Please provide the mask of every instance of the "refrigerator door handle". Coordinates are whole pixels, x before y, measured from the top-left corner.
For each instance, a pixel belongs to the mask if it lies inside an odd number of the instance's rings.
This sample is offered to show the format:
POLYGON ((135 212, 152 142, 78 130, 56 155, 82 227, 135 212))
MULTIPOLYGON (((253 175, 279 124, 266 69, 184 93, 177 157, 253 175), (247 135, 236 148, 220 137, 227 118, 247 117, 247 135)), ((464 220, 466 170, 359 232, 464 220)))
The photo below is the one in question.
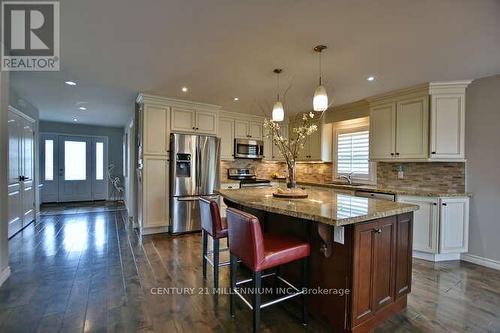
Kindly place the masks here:
POLYGON ((181 197, 177 198, 177 201, 181 202, 192 201, 197 201, 201 198, 199 197, 186 197, 182 198, 181 197))

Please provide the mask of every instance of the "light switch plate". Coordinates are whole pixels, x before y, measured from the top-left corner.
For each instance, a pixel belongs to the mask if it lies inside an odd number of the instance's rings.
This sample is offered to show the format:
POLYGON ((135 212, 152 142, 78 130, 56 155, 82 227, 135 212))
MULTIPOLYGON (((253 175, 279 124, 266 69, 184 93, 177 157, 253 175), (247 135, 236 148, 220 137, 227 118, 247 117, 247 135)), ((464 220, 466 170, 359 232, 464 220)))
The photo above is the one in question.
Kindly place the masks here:
POLYGON ((342 226, 336 227, 338 226, 334 226, 334 241, 341 244, 344 244, 344 227, 342 226))
POLYGON ((404 179, 404 171, 398 171, 398 179, 404 179))

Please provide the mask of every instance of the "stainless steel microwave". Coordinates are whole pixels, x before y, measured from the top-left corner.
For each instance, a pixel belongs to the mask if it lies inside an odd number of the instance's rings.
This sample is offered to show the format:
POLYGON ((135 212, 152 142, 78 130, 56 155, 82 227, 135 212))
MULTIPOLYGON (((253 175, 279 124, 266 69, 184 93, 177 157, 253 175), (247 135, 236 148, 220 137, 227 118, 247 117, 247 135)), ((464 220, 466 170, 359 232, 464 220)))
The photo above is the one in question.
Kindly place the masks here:
POLYGON ((258 159, 262 159, 264 156, 264 144, 262 140, 242 139, 234 139, 234 157, 237 158, 258 159))

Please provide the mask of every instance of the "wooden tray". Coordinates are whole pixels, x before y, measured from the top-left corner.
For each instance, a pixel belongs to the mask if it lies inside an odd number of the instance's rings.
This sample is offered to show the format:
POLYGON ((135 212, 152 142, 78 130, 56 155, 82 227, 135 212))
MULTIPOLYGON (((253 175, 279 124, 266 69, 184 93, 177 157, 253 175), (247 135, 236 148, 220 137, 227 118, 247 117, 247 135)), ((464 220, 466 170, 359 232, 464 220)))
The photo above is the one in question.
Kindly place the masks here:
POLYGON ((291 192, 289 193, 273 193, 274 198, 275 197, 282 198, 296 199, 307 198, 309 194, 305 193, 295 193, 291 192))

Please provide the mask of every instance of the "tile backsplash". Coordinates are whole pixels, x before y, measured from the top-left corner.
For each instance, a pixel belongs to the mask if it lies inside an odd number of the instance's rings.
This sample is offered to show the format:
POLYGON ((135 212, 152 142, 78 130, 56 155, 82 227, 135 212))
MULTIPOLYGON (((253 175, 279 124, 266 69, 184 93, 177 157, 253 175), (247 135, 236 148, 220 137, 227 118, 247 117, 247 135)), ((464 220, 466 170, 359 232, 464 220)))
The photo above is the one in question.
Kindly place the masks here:
POLYGON ((465 192, 465 163, 461 162, 427 162, 397 163, 377 162, 377 185, 381 187, 390 188, 417 189, 415 190, 444 192, 457 193, 461 193, 465 192), (398 179, 398 172, 401 166, 404 174, 404 179, 398 179))
MULTIPOLYGON (((390 188, 396 188, 427 191, 434 191, 454 193, 461 193, 465 192, 465 163, 455 162, 423 162, 397 163, 377 162, 377 185, 381 187, 390 188), (403 179, 398 179, 398 172, 401 166, 405 174, 403 179)), ((240 168, 253 167, 256 171, 257 177, 270 179, 275 172, 285 177, 287 172, 285 163, 272 162, 265 162, 242 159, 237 159, 233 161, 222 161, 220 171, 221 181, 227 180, 227 168, 240 168)), ((297 177, 298 181, 323 183, 332 181, 333 169, 334 163, 297 163, 297 177)))
MULTIPOLYGON (((286 176, 287 172, 286 164, 277 162, 262 162, 251 160, 241 159, 237 159, 233 161, 221 161, 220 175, 221 181, 227 180, 227 168, 246 168, 253 167, 255 170, 258 177, 263 178, 270 179, 274 173, 278 173, 281 176, 286 176)), ((299 163, 297 165, 297 180, 307 182, 327 182, 332 180, 332 163, 299 163)))

